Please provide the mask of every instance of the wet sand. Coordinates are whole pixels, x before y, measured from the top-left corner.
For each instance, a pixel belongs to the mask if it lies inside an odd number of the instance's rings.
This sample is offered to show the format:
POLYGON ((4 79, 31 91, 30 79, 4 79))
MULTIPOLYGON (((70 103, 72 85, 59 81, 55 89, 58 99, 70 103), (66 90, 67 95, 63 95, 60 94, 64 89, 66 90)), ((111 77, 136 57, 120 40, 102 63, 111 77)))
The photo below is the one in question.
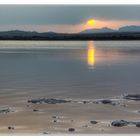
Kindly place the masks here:
MULTIPOLYGON (((9 108, 11 112, 0 112, 0 135, 59 135, 63 134, 69 135, 86 134, 90 135, 107 134, 139 134, 140 130, 140 127, 136 127, 135 125, 129 125, 121 127, 115 127, 111 125, 111 122, 115 120, 140 121, 140 114, 139 110, 140 102, 131 100, 119 99, 115 100, 120 103, 115 105, 110 104, 106 104, 90 102, 83 103, 83 101, 69 102, 70 103, 46 104, 48 103, 38 104, 28 103, 28 100, 41 97, 42 96, 29 95, 25 93, 19 92, 19 96, 17 93, 11 95, 7 90, 7 94, 0 94, 0 109, 9 108), (92 125, 91 121, 95 121, 98 122, 92 125), (74 128, 74 131, 69 131, 69 128, 74 128)), ((44 97, 47 98, 49 97, 44 97)))

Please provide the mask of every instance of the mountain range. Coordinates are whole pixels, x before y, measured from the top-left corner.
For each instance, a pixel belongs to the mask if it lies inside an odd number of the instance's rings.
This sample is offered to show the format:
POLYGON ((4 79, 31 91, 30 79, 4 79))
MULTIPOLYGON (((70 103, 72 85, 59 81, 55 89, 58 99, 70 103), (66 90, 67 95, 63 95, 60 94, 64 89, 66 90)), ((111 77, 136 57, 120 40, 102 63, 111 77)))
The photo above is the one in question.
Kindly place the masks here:
POLYGON ((81 32, 77 33, 64 33, 46 32, 41 33, 34 31, 22 31, 18 30, 6 31, 1 31, 0 34, 0 40, 140 40, 140 26, 136 26, 132 25, 134 26, 124 26, 118 29, 119 30, 114 30, 106 27, 97 29, 91 29, 85 30, 81 32))
MULTIPOLYGON (((55 36, 59 34, 63 35, 68 33, 61 33, 49 32, 45 32, 41 33, 34 31, 33 32, 29 31, 28 31, 12 30, 10 31, 1 31, 0 33, 0 37, 3 36, 11 37, 12 36, 27 36, 25 37, 38 36, 42 37, 49 36, 55 36)), ((140 32, 140 26, 137 26, 133 25, 131 26, 125 26, 121 27, 117 30, 114 30, 110 28, 105 27, 101 28, 97 28, 85 30, 78 33, 79 34, 84 34, 99 33, 106 33, 121 32, 140 32)))
POLYGON ((140 26, 130 25, 132 26, 125 26, 121 27, 117 30, 114 30, 110 28, 105 27, 101 28, 97 28, 85 30, 79 33, 85 33, 83 34, 88 33, 104 33, 108 32, 106 33, 111 32, 140 32, 140 26))

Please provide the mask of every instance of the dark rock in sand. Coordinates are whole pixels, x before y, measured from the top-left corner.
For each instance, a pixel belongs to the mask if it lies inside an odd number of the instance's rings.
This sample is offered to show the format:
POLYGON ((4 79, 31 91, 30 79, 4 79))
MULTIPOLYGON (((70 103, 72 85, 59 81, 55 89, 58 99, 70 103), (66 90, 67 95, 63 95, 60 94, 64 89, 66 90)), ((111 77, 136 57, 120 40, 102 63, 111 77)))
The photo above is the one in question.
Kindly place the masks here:
POLYGON ((119 120, 120 121, 116 120, 118 121, 113 121, 111 124, 111 125, 116 127, 120 127, 128 125, 136 125, 136 127, 140 127, 140 122, 131 121, 119 120))
POLYGON ((28 103, 31 103, 38 104, 36 103, 41 104, 43 101, 44 103, 45 98, 40 98, 42 99, 36 99, 28 100, 28 103))
POLYGON ((42 133, 44 134, 48 134, 50 133, 44 132, 42 133))
POLYGON ((114 121, 110 124, 115 127, 121 127, 126 126, 130 123, 124 120, 117 120, 115 121, 114 121))
POLYGON ((121 103, 107 99, 103 100, 99 100, 92 103, 99 104, 106 104, 109 105, 107 104, 112 105, 116 105, 121 103))
POLYGON ((33 109, 34 112, 40 111, 37 109, 33 109))
POLYGON ((8 108, 3 108, 5 109, 0 109, 0 113, 9 113, 10 111, 10 109, 8 108))
POLYGON ((75 129, 73 128, 69 128, 68 131, 71 132, 75 131, 75 129))
POLYGON ((136 124, 137 125, 135 126, 140 128, 140 122, 137 122, 136 124))
POLYGON ((91 124, 97 124, 99 122, 95 121, 90 121, 91 124))
POLYGON ((140 94, 129 94, 127 95, 126 95, 122 98, 129 100, 131 100, 140 101, 140 94))
POLYGON ((52 116, 52 118, 56 119, 57 117, 56 116, 52 116))
POLYGON ((53 119, 59 119, 59 116, 52 116, 53 119))
POLYGON ((112 104, 112 101, 110 100, 98 100, 92 103, 101 104, 112 104))
POLYGON ((58 121, 56 120, 52 121, 56 123, 58 121))
POLYGON ((104 104, 112 104, 112 101, 110 100, 102 100, 101 102, 104 104))
POLYGON ((137 113, 140 113, 140 110, 138 110, 137 113))
POLYGON ((87 101, 83 101, 83 105, 84 104, 90 103, 87 101))
POLYGON ((10 130, 14 130, 14 127, 13 126, 9 126, 8 129, 10 130))
POLYGON ((59 99, 47 98, 49 99, 45 98, 40 98, 42 99, 36 99, 28 100, 28 103, 39 104, 45 103, 50 104, 54 104, 65 103, 72 102, 68 100, 59 99))

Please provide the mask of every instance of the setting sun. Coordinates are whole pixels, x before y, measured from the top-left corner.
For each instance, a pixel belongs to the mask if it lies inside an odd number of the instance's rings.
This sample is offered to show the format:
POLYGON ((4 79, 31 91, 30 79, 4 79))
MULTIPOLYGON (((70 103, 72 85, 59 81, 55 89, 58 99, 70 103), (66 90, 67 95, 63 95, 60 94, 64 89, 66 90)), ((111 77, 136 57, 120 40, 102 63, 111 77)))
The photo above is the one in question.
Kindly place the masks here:
POLYGON ((91 19, 92 20, 88 20, 87 23, 89 25, 94 25, 95 24, 95 20, 91 19))

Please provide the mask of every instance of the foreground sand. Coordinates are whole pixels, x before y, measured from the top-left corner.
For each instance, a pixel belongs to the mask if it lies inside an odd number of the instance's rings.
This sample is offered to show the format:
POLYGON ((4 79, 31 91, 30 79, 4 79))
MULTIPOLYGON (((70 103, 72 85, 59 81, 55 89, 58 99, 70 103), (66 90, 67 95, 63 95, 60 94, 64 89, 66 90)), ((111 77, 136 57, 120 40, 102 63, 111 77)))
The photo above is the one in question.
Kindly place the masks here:
POLYGON ((134 125, 130 125, 122 127, 117 127, 111 126, 111 122, 114 120, 140 121, 140 112, 138 112, 140 109, 140 101, 136 101, 120 100, 121 104, 117 105, 103 104, 88 103, 84 104, 81 102, 72 103, 52 104, 36 104, 28 103, 27 101, 32 98, 37 98, 37 96, 30 95, 30 96, 25 93, 18 93, 21 95, 15 94, 11 94, 7 92, 7 94, 0 94, 0 108, 4 108, 9 107, 11 111, 7 113, 0 113, 0 134, 3 135, 54 135, 69 134, 67 135, 76 134, 86 134, 90 135, 103 134, 140 134, 140 129, 134 125), (73 128, 76 130, 72 132, 68 131, 69 128, 73 128), (97 121, 97 124, 93 124, 89 121, 97 121), (9 126, 13 127, 15 129, 8 129, 9 126))

